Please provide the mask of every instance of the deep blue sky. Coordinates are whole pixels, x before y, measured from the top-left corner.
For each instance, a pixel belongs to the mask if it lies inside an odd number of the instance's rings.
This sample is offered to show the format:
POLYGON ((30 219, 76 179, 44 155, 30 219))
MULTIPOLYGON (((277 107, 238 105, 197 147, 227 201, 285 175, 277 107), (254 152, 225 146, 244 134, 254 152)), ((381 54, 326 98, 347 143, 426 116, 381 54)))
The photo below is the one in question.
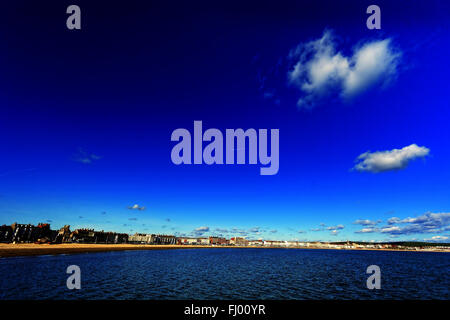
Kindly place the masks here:
POLYGON ((244 4, 240 1, 172 3, 144 1, 117 3, 105 1, 15 1, 3 5, 0 14, 0 125, 2 155, 0 159, 0 224, 51 222, 53 229, 65 225, 126 232, 172 233, 191 234, 198 227, 208 227, 210 231, 203 234, 244 235, 251 238, 326 240, 363 240, 444 239, 449 236, 450 189, 449 68, 448 58, 450 54, 449 5, 433 1, 411 1, 409 6, 378 1, 382 14, 382 30, 366 29, 366 8, 372 2, 358 1, 262 1, 244 4), (395 74, 387 85, 374 85, 346 102, 336 92, 322 99, 310 110, 298 107, 296 102, 306 93, 288 82, 288 73, 294 63, 288 56, 299 44, 321 38, 325 30, 331 30, 336 42, 336 51, 351 57, 354 47, 388 38, 399 56, 395 74), (170 159, 172 131, 177 128, 193 129, 193 120, 202 120, 204 128, 280 129, 280 170, 276 176, 259 176, 260 165, 187 165, 175 166, 170 159), (376 173, 351 170, 358 156, 367 151, 386 151, 403 148, 412 144, 430 149, 428 156, 412 160, 405 168, 376 173), (66 7, 78 3, 82 12, 82 30, 66 29, 66 7), (357 219, 368 219, 378 224, 354 224, 357 219), (387 223, 393 216, 404 221, 398 224, 387 223), (367 226, 374 228, 372 232, 354 233, 367 226), (145 210, 129 210, 133 204, 145 206, 145 210), (391 226, 398 226, 397 232, 387 232, 391 226), (423 218, 413 223, 404 218, 423 218), (427 229, 422 227, 430 223, 437 228, 427 229))

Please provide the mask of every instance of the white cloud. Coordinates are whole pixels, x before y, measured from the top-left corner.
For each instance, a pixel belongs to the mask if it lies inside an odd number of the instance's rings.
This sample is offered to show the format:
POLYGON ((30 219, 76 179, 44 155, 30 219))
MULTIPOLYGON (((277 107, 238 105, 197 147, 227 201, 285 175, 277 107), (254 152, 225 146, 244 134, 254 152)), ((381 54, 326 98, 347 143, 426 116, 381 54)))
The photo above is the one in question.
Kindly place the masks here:
POLYGON ((146 209, 144 206, 139 206, 138 204, 134 204, 133 206, 128 207, 128 209, 133 210, 138 210, 142 211, 146 209))
POLYGON ((396 217, 392 217, 391 219, 390 217, 387 221, 388 224, 393 224, 398 223, 402 220, 400 218, 396 217))
POLYGON ((377 84, 386 85, 396 76, 399 59, 401 54, 392 48, 390 39, 372 41, 355 48, 352 56, 347 57, 337 50, 333 35, 331 31, 325 29, 322 38, 301 44, 289 54, 289 58, 293 63, 293 67, 288 73, 289 83, 301 90, 304 95, 296 102, 300 108, 313 108, 321 98, 335 94, 346 100, 377 84))
POLYGON ((420 147, 415 144, 412 144, 401 149, 396 149, 384 151, 366 152, 358 156, 356 162, 358 162, 353 168, 359 171, 366 171, 375 173, 393 170, 398 170, 406 168, 410 161, 418 158, 422 158, 428 155, 430 150, 425 147, 420 147))
POLYGON ((423 239, 426 241, 442 241, 447 240, 450 238, 446 236, 434 236, 429 239, 423 239))
POLYGON ((95 154, 91 154, 87 152, 81 148, 79 148, 77 153, 74 155, 73 160, 84 164, 89 164, 100 159, 101 159, 101 157, 95 154))
POLYGON ((354 224, 357 224, 365 226, 372 226, 377 224, 381 222, 380 220, 374 221, 366 219, 359 219, 355 221, 354 220, 354 224))
POLYGON ((196 236, 201 236, 205 233, 210 231, 210 228, 206 226, 203 226, 199 227, 193 230, 192 234, 196 236))
POLYGON ((377 232, 378 230, 378 228, 368 227, 369 228, 364 228, 360 230, 354 232, 357 233, 370 233, 377 232))
POLYGON ((337 236, 339 234, 339 230, 345 229, 344 228, 344 226, 340 224, 341 225, 332 226, 325 228, 328 230, 330 230, 330 235, 337 236))
MULTIPOLYGON (((320 227, 318 228, 314 228, 308 229, 313 232, 330 231, 330 234, 333 235, 338 235, 340 230, 344 229, 345 227, 344 225, 340 224, 339 225, 331 226, 326 227, 326 224, 322 223, 320 223, 320 227)), ((305 231, 299 230, 298 233, 306 233, 305 231)))
POLYGON ((330 235, 336 236, 340 233, 339 232, 338 230, 334 230, 330 232, 330 235))
POLYGON ((341 224, 339 225, 327 227, 327 230, 339 230, 344 229, 344 226, 341 224))
POLYGON ((203 227, 199 227, 195 229, 195 231, 200 232, 204 232, 209 231, 209 227, 205 226, 201 226, 203 227))
POLYGON ((400 227, 396 226, 391 226, 393 227, 385 227, 381 229, 381 232, 384 233, 401 233, 401 231, 400 227))
POLYGON ((353 68, 350 68, 347 75, 344 80, 343 96, 350 97, 361 92, 380 81, 389 82, 396 74, 399 55, 390 48, 390 39, 386 39, 384 40, 371 42, 364 45, 355 52, 352 61, 353 68))

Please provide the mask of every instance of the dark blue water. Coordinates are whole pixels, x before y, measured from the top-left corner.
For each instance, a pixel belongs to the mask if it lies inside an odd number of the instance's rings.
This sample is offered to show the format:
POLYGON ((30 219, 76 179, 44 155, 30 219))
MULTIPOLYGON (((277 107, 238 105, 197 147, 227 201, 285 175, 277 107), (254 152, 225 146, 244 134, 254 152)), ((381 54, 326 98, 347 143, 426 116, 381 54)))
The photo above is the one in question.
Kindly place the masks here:
POLYGON ((182 249, 172 250, 129 251, 52 256, 8 258, 0 259, 0 299, 450 299, 450 253, 440 253, 319 250, 273 249, 182 249), (366 267, 375 264, 381 268, 381 290, 368 290, 366 286, 366 267), (70 265, 78 265, 81 269, 81 290, 69 290, 66 286, 66 268, 70 265))

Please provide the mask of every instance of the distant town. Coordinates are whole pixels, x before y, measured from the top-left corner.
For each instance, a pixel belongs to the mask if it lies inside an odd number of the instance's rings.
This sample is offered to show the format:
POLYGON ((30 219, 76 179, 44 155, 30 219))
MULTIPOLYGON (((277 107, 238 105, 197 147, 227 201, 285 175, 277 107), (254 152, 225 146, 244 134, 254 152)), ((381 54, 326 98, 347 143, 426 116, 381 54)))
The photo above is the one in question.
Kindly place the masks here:
POLYGON ((174 235, 156 234, 148 234, 136 233, 132 235, 121 233, 100 231, 84 228, 71 231, 68 224, 58 230, 52 230, 49 223, 40 223, 36 226, 31 224, 22 224, 14 223, 11 225, 4 225, 0 226, 0 243, 20 244, 22 243, 45 244, 107 244, 160 245, 199 246, 250 247, 313 248, 336 249, 362 249, 407 250, 446 251, 450 250, 450 243, 414 242, 362 242, 356 241, 334 242, 306 242, 298 241, 266 240, 260 239, 254 240, 241 237, 236 237, 226 238, 214 236, 204 237, 179 237, 174 235))

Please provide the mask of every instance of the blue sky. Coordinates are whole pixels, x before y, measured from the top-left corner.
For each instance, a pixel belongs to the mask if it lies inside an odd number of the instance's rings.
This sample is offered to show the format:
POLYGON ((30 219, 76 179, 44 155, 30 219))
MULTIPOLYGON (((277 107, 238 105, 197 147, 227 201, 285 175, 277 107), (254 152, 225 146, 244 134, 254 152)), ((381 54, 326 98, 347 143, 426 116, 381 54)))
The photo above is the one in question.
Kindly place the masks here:
POLYGON ((168 8, 162 2, 142 3, 130 0, 125 7, 115 4, 79 2, 82 13, 82 29, 77 31, 65 29, 66 7, 71 3, 18 1, 5 6, 0 18, 0 127, 2 154, 0 161, 0 224, 50 222, 54 229, 69 223, 72 228, 85 227, 131 233, 138 232, 202 235, 221 234, 227 237, 241 235, 249 238, 317 240, 447 240, 450 235, 450 174, 448 167, 450 156, 449 101, 448 83, 450 44, 448 5, 433 1, 423 2, 413 1, 409 7, 381 1, 382 30, 367 30, 365 9, 372 3, 361 1, 319 1, 313 5, 299 2, 261 2, 243 5, 233 2, 214 6, 205 2, 168 8), (260 176, 259 165, 174 165, 169 156, 175 143, 169 139, 173 130, 184 127, 192 132, 194 120, 202 120, 204 128, 280 129, 280 168, 276 175, 260 176))

